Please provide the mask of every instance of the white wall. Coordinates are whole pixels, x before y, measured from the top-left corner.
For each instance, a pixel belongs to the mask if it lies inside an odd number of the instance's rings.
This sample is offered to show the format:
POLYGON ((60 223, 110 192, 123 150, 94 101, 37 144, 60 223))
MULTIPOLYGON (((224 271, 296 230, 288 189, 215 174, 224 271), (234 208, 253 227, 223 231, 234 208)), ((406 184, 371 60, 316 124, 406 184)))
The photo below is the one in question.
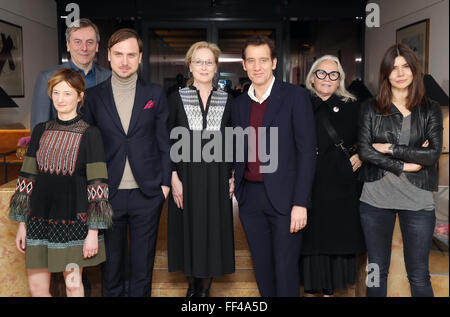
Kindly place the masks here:
POLYGON ((426 19, 430 19, 429 60, 429 72, 446 93, 449 94, 449 0, 369 0, 368 2, 378 3, 380 8, 380 20, 381 24, 379 28, 366 28, 365 61, 365 81, 368 88, 373 94, 377 92, 379 66, 382 58, 387 48, 394 44, 396 39, 396 29, 426 19))
POLYGON ((24 80, 25 95, 24 98, 13 98, 15 102, 19 105, 19 108, 0 108, 0 125, 19 122, 29 128, 30 110, 35 80, 40 71, 51 67, 58 64, 57 12, 55 0, 0 0, 0 20, 22 26, 23 38, 24 80))

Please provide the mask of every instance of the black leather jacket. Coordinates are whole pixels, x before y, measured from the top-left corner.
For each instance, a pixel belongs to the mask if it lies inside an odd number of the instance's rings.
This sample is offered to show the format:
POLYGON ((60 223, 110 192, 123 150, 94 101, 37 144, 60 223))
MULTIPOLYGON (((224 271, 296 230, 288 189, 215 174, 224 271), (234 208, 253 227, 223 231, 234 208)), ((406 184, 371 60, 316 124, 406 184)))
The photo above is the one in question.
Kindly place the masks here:
POLYGON ((372 99, 363 104, 360 114, 358 140, 358 152, 360 159, 364 162, 359 175, 361 181, 370 182, 380 179, 389 171, 399 176, 403 171, 404 162, 416 163, 422 165, 422 169, 417 172, 404 172, 411 183, 420 188, 430 191, 437 191, 438 185, 437 164, 442 150, 443 134, 443 125, 442 112, 438 103, 430 99, 426 99, 421 107, 415 107, 411 114, 411 131, 409 145, 399 145, 398 143, 401 131, 403 116, 395 106, 391 104, 389 115, 383 115, 377 112, 372 104, 376 101, 372 99), (393 143, 393 154, 383 154, 377 151, 372 147, 372 143, 393 143), (430 141, 428 147, 421 147, 426 140, 430 141))

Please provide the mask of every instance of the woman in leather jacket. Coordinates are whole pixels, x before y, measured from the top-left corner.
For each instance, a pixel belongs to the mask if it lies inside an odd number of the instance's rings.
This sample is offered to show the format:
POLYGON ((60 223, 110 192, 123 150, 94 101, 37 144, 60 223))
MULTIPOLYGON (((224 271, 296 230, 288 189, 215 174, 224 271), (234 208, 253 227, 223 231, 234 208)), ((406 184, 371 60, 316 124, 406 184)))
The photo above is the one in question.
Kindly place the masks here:
POLYGON ((432 191, 437 191, 437 165, 441 151, 443 126, 442 113, 439 104, 425 97, 425 91, 423 83, 423 74, 417 57, 413 51, 403 44, 398 44, 389 48, 384 56, 380 68, 378 100, 372 100, 363 105, 360 116, 358 142, 358 152, 363 164, 360 175, 364 183, 360 208, 361 223, 365 237, 369 260, 369 264, 376 265, 379 271, 379 285, 367 285, 367 296, 383 297, 387 295, 387 279, 390 259, 393 229, 398 212, 404 247, 404 258, 412 295, 416 297, 432 297, 433 293, 428 268, 428 260, 435 223, 435 207, 432 191))

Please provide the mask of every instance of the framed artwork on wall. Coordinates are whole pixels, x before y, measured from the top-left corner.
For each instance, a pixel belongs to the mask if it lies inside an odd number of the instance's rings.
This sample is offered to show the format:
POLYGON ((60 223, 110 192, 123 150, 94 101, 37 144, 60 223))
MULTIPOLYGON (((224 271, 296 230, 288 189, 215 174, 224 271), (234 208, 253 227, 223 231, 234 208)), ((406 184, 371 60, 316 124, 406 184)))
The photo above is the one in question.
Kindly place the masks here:
POLYGON ((422 65, 423 71, 426 74, 428 74, 429 47, 429 30, 430 20, 426 19, 403 27, 396 30, 396 44, 401 43, 406 45, 416 52, 420 61, 422 65))
POLYGON ((24 81, 23 58, 23 50, 22 27, 11 23, 0 20, 0 87, 11 97, 24 97, 24 81))

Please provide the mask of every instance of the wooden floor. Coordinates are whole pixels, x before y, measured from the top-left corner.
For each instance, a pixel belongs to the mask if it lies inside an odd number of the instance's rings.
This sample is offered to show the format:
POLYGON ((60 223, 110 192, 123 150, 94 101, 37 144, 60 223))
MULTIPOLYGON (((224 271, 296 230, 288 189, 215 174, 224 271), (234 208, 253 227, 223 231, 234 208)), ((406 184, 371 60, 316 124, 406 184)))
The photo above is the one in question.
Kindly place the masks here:
MULTIPOLYGON (((214 297, 258 297, 259 295, 254 276, 252 262, 246 239, 241 226, 236 211, 234 215, 235 229, 235 243, 236 273, 214 279, 211 289, 210 295, 214 297)), ((186 279, 182 272, 172 273, 168 273, 167 248, 167 201, 166 203, 161 218, 158 235, 157 250, 153 275, 152 292, 152 296, 159 297, 180 297, 185 296, 187 285, 186 279)), ((434 243, 430 255, 430 271, 433 288, 436 296, 445 297, 449 297, 449 256, 447 251, 440 250, 434 243)), ((92 287, 92 297, 97 297, 101 296, 101 274, 99 266, 85 269, 92 287)), ((358 292, 355 286, 349 286, 348 290, 335 292, 335 297, 348 297, 361 296, 361 290, 358 292)), ((16 179, 20 168, 19 166, 9 166, 8 175, 9 180, 16 179)), ((0 170, 0 180, 3 181, 3 169, 0 170)))
MULTIPOLYGON (((248 251, 236 249, 236 273, 219 278, 214 279, 211 288, 210 296, 214 297, 260 297, 256 284, 251 264, 251 259, 248 251)), ((155 268, 153 272, 152 296, 157 297, 181 297, 185 296, 187 288, 187 284, 185 276, 181 272, 175 273, 169 273, 167 270, 167 254, 164 245, 165 241, 158 241, 158 249, 155 261, 155 268)), ((449 280, 448 276, 449 266, 449 257, 448 252, 439 251, 436 247, 433 247, 430 256, 430 273, 435 296, 438 297, 449 297, 449 280)), ((100 269, 97 267, 87 269, 89 279, 92 285, 92 296, 97 297, 101 296, 101 290, 100 269)), ((355 286, 349 285, 348 291, 335 291, 335 297, 356 297, 355 286)))

